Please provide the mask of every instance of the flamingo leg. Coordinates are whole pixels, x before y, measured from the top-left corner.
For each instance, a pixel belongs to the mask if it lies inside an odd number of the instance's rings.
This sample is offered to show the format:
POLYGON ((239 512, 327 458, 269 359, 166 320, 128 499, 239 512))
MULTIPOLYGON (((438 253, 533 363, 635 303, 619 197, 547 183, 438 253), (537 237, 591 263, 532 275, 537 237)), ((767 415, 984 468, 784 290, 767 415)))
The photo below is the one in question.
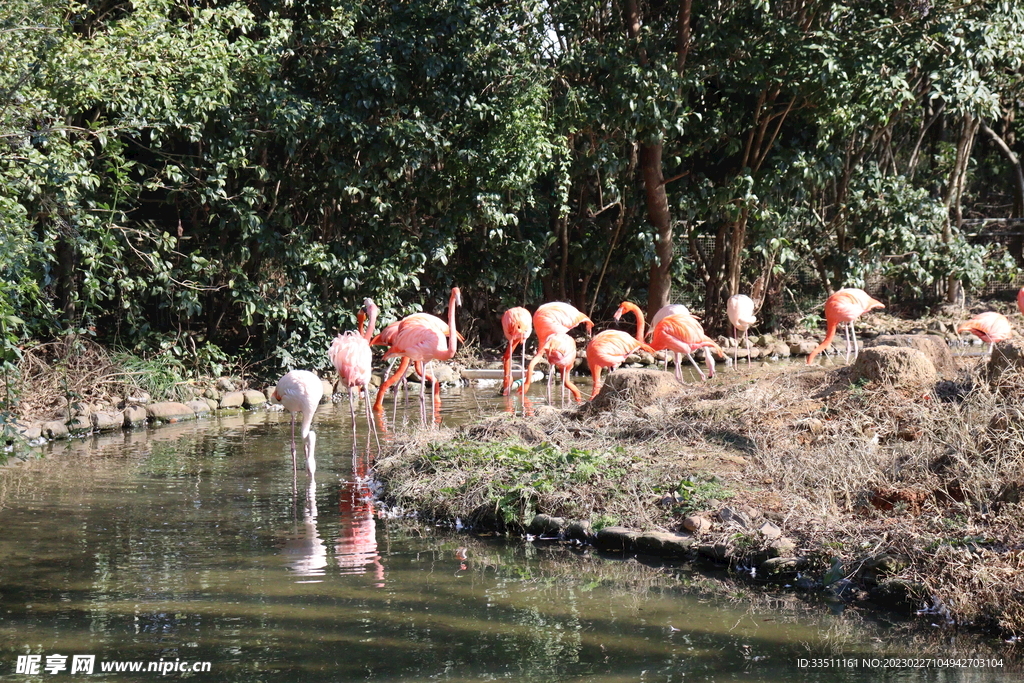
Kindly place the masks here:
MULTIPOLYGON (((401 392, 401 389, 396 389, 393 400, 393 423, 397 423, 397 409, 399 401, 399 396, 401 392)), ((406 387, 405 395, 406 397, 406 401, 408 401, 408 394, 407 383, 403 380, 402 384, 406 387)))
POLYGON ((575 402, 579 403, 582 400, 581 393, 569 377, 569 374, 572 368, 566 368, 563 378, 563 382, 567 389, 568 388, 572 395, 575 402))
POLYGON ((434 374, 431 374, 431 380, 433 389, 432 398, 432 424, 439 425, 441 421, 441 409, 440 388, 440 384, 434 374))
POLYGON ((746 329, 744 332, 745 346, 747 350, 748 368, 749 369, 751 365, 751 345, 749 339, 749 333, 746 329))
POLYGON ((350 411, 352 423, 353 444, 355 444, 357 440, 357 436, 356 417, 354 404, 356 400, 352 390, 357 388, 349 386, 348 391, 348 395, 350 406, 350 411))
MULTIPOLYGON (((375 443, 377 444, 378 452, 380 448, 380 444, 376 425, 372 419, 369 401, 364 398, 364 405, 368 428, 368 433, 372 431, 375 443)), ((369 439, 366 440, 369 446, 369 439)), ((364 386, 364 392, 367 390, 364 386)))
POLYGON ((291 452, 293 467, 293 474, 297 469, 296 455, 295 434, 295 414, 293 411, 291 414, 291 452))
POLYGON ((512 381, 511 372, 512 355, 515 349, 516 343, 515 339, 510 339, 503 357, 503 373, 502 396, 508 395, 510 386, 512 381))
POLYGON ((552 402, 552 384, 554 372, 549 372, 547 379, 547 399, 549 406, 552 402))
POLYGON ((854 359, 858 358, 859 353, 856 336, 854 323, 851 321, 849 324, 852 339, 853 355, 854 359))
POLYGON ((589 400, 593 401, 599 393, 601 388, 601 366, 594 365, 591 370, 593 383, 592 394, 589 400))
POLYGON ((687 356, 692 364, 699 374, 702 380, 702 381, 706 381, 707 377, 703 371, 696 362, 692 355, 692 353, 688 353, 687 356))
POLYGON ((522 382, 521 386, 525 386, 526 382, 526 340, 523 340, 521 347, 521 353, 522 361, 521 359, 522 382))
MULTIPOLYGON (((734 338, 736 343, 734 347, 734 364, 738 372, 738 364, 739 332, 738 328, 734 325, 734 338)), ((749 361, 749 347, 748 349, 748 363, 749 361)))
POLYGON ((426 378, 426 373, 425 370, 420 373, 420 404, 421 422, 425 427, 426 421, 425 394, 426 378))

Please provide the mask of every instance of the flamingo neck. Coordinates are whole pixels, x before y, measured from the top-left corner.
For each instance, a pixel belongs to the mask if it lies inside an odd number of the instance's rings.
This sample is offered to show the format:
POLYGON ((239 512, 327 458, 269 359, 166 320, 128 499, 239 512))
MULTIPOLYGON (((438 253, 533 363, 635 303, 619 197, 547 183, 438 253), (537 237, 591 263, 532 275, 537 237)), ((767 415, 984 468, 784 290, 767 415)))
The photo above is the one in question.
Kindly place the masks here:
POLYGON ((635 337, 640 343, 644 343, 645 319, 642 311, 638 306, 632 305, 628 310, 634 313, 637 321, 637 329, 635 337))
POLYGON ((304 441, 313 433, 311 430, 311 425, 313 420, 313 416, 316 410, 316 406, 313 406, 310 411, 303 410, 302 422, 301 425, 301 437, 304 441))
POLYGON ((368 321, 366 330, 363 336, 368 342, 374 337, 376 322, 378 315, 378 309, 375 305, 370 308, 368 321))
POLYGON ((448 350, 446 354, 446 360, 453 358, 457 350, 458 336, 456 329, 456 300, 457 296, 454 289, 449 300, 448 318, 449 334, 448 350))
POLYGON ((807 358, 806 362, 808 365, 812 363, 815 357, 829 346, 835 337, 839 321, 836 319, 829 319, 829 315, 826 315, 827 329, 827 333, 825 338, 812 352, 807 358))

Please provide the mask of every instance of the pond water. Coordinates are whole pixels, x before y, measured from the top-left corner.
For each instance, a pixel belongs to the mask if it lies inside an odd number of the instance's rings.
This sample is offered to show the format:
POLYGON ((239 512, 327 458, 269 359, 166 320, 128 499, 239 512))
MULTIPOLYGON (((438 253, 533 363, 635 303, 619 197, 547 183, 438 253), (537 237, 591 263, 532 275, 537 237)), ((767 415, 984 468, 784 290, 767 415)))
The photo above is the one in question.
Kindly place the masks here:
MULTIPOLYGON (((321 406, 316 419, 318 469, 315 484, 300 470, 294 480, 288 451, 289 423, 287 414, 260 411, 114 436, 48 444, 44 456, 0 472, 0 681, 80 680, 151 681, 165 677, 225 681, 535 681, 838 680, 965 681, 1014 680, 1012 650, 897 617, 847 609, 788 592, 766 592, 684 566, 662 566, 599 557, 590 551, 459 534, 381 515, 353 470, 348 405, 321 406), (889 658, 954 656, 1002 659, 1003 667, 916 669, 889 658)), ((447 424, 507 407, 494 388, 463 388, 444 395, 442 421, 447 424)), ((420 420, 415 399, 391 418, 391 430, 420 420)))

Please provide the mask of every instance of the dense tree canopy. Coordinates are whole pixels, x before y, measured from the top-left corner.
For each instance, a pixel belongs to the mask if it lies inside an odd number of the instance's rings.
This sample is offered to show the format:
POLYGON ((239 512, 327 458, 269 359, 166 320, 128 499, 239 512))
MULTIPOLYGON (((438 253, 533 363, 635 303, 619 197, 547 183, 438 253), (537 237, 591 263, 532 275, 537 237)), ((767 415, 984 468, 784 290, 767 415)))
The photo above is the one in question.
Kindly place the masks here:
POLYGON ((329 337, 351 325, 362 297, 373 296, 389 319, 418 308, 440 308, 452 283, 461 285, 474 331, 494 343, 501 308, 559 298, 600 316, 628 297, 656 304, 673 299, 704 306, 712 326, 730 293, 753 290, 771 319, 799 300, 874 277, 926 299, 948 297, 993 278, 1014 276, 1022 243, 975 244, 964 236, 964 216, 1024 218, 1024 186, 1017 135, 1024 36, 1024 9, 1010 0, 785 1, 521 0, 399 0, 383 3, 250 0, 7 0, 0 9, 0 333, 8 366, 21 339, 87 331, 138 353, 172 351, 200 364, 241 352, 262 360, 269 375, 282 367, 323 367, 329 337))

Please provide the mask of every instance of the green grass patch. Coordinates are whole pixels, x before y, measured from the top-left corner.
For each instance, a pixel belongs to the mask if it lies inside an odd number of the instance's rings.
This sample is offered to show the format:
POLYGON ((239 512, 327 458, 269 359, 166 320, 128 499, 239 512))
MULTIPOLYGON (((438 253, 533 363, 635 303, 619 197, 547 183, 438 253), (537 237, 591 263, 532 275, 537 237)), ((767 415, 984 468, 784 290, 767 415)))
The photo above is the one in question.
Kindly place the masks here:
POLYGON ((434 507, 446 507, 453 501, 494 507, 505 523, 524 524, 538 511, 590 519, 594 501, 615 498, 620 492, 619 482, 628 477, 638 460, 620 447, 603 450, 590 450, 579 448, 561 448, 547 441, 530 447, 512 441, 486 442, 459 439, 451 441, 430 443, 414 460, 412 468, 420 479, 435 482, 434 495, 449 502, 434 507))
POLYGON ((675 485, 660 486, 655 488, 655 492, 673 495, 678 502, 674 508, 677 513, 684 515, 706 509, 711 506, 712 501, 722 501, 732 498, 735 494, 723 486, 716 477, 708 475, 692 475, 682 479, 675 485))

